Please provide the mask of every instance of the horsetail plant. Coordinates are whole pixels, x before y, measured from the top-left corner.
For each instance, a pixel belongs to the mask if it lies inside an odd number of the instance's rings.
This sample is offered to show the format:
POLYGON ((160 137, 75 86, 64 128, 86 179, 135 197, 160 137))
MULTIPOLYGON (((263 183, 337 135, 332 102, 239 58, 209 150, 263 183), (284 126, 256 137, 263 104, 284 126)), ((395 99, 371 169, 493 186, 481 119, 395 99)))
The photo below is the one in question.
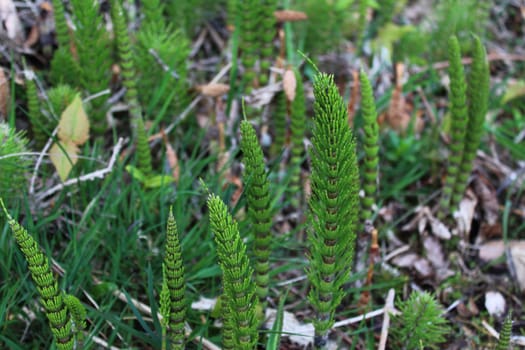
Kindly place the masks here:
POLYGON ((467 88, 464 77, 459 43, 456 37, 451 36, 449 43, 451 114, 451 139, 448 172, 440 205, 440 214, 442 218, 454 211, 463 197, 483 131, 483 124, 488 105, 489 83, 489 69, 484 48, 479 38, 475 37, 473 60, 467 88))
POLYGON ((258 14, 259 1, 253 0, 239 1, 240 19, 240 28, 235 29, 240 31, 241 35, 240 46, 241 52, 242 50, 241 60, 245 70, 244 75, 244 81, 246 92, 251 92, 251 90, 259 85, 255 68, 258 57, 259 46, 260 46, 258 31, 259 21, 259 12, 258 14))
POLYGON ((28 264, 28 268, 41 298, 40 301, 44 309, 52 331, 57 349, 62 350, 70 350, 75 348, 75 340, 70 311, 68 309, 64 300, 64 296, 63 292, 59 290, 57 281, 53 275, 47 258, 40 249, 37 243, 22 226, 11 217, 7 211, 1 198, 0 199, 0 204, 8 220, 8 223, 21 250, 28 264))
POLYGON ((255 281, 257 286, 256 291, 260 304, 264 311, 269 291, 269 273, 270 265, 269 261, 270 251, 271 236, 272 214, 270 208, 270 199, 268 175, 265 169, 264 156, 255 131, 251 124, 247 120, 243 120, 240 125, 242 137, 241 142, 241 147, 243 155, 243 162, 245 166, 244 180, 247 197, 248 216, 252 225, 251 229, 254 237, 255 281))
POLYGON ((280 153, 285 145, 286 141, 287 133, 287 99, 285 93, 282 91, 276 94, 274 98, 275 102, 275 108, 272 115, 272 119, 274 138, 272 146, 273 154, 275 155, 280 153))
POLYGON ((401 302, 399 306, 400 314, 394 318, 397 325, 392 327, 394 338, 398 339, 399 343, 403 344, 403 349, 410 350, 417 350, 425 348, 439 349, 438 344, 442 343, 446 340, 445 336, 450 330, 448 322, 443 316, 444 311, 441 306, 433 295, 427 292, 412 292, 407 300, 401 302))
POLYGON ((71 315, 73 332, 75 335, 77 342, 77 348, 81 348, 84 337, 83 331, 85 331, 87 327, 86 318, 86 310, 78 298, 70 294, 64 293, 64 302, 71 315))
MULTIPOLYGON (((111 59, 110 42, 108 35, 102 22, 102 18, 99 13, 99 1, 71 0, 73 9, 75 28, 74 42, 78 55, 78 66, 80 69, 80 86, 91 94, 98 94, 109 87, 111 59)), ((95 98, 91 99, 91 103, 92 109, 90 113, 91 121, 90 125, 95 132, 101 134, 106 128, 105 118, 106 112, 106 97, 103 95, 95 98)))
POLYGON ((17 132, 6 123, 0 121, 0 197, 4 197, 7 203, 10 204, 12 200, 18 199, 23 192, 27 181, 25 175, 31 162, 29 158, 18 155, 27 151, 28 140, 25 136, 23 131, 17 132))
POLYGON ((361 107, 364 123, 363 128, 364 134, 363 147, 365 155, 363 163, 362 186, 365 195, 361 199, 361 224, 372 218, 372 210, 373 206, 376 201, 377 181, 378 173, 378 154, 379 148, 378 143, 379 127, 377 121, 377 114, 371 85, 365 73, 362 71, 360 75, 361 95, 361 107))
POLYGON ((474 43, 473 58, 468 83, 467 92, 469 100, 468 105, 468 122, 466 130, 465 143, 464 150, 452 196, 451 203, 451 208, 456 208, 461 200, 465 191, 472 168, 473 164, 483 131, 484 121, 488 106, 489 88, 489 68, 484 47, 478 37, 474 37, 474 43))
POLYGON ((277 8, 277 0, 262 0, 259 5, 260 13, 258 18, 260 19, 260 25, 257 27, 258 29, 260 45, 260 67, 259 84, 264 85, 268 84, 271 62, 274 55, 274 49, 273 40, 276 32, 275 27, 276 21, 274 13, 277 8))
POLYGON ((116 0, 111 1, 111 15, 114 25, 115 36, 122 70, 122 82, 126 90, 125 98, 130 106, 130 113, 134 123, 138 123, 138 121, 142 116, 141 110, 138 101, 138 95, 136 74, 133 59, 133 51, 130 40, 125 17, 124 16, 120 2, 116 0))
POLYGON ((182 252, 177 230, 177 226, 171 208, 170 208, 168 217, 164 259, 163 268, 163 283, 160 302, 160 308, 163 319, 163 327, 167 328, 167 334, 172 349, 177 350, 184 349, 185 337, 185 326, 184 324, 186 312, 185 285, 183 260, 182 259, 182 252))
POLYGON ((40 107, 40 101, 38 97, 38 92, 37 87, 35 81, 35 77, 33 71, 32 73, 27 74, 26 85, 27 107, 28 111, 28 118, 31 124, 32 134, 36 144, 40 147, 44 145, 46 141, 47 137, 43 127, 46 123, 44 122, 42 113, 40 107))
POLYGON ((348 279, 352 264, 358 219, 359 198, 358 194, 359 180, 355 139, 347 121, 347 110, 334 82, 333 76, 319 73, 314 80, 314 122, 311 154, 311 184, 312 192, 309 203, 310 208, 308 238, 310 248, 308 253, 309 265, 307 273, 311 286, 308 298, 316 312, 316 318, 313 322, 315 329, 315 340, 314 345, 318 348, 323 348, 327 341, 328 333, 334 322, 335 311, 345 294, 342 287, 348 279))
POLYGON ((58 48, 54 54, 51 63, 51 72, 50 77, 53 82, 58 83, 74 83, 76 77, 77 77, 79 67, 76 64, 71 53, 71 38, 62 0, 53 0, 52 3, 55 22, 56 39, 58 44, 58 48))
POLYGON ((151 152, 149 146, 147 133, 145 127, 142 117, 143 116, 139 116, 136 121, 137 123, 136 151, 137 168, 144 174, 146 178, 152 175, 152 161, 151 152))
POLYGON ((458 40, 455 36, 451 36, 449 40, 449 64, 450 86, 450 98, 451 104, 450 108, 451 118, 451 128, 450 153, 446 179, 440 204, 441 211, 439 216, 443 218, 450 213, 451 207, 451 201, 464 151, 466 129, 468 122, 468 111, 466 91, 466 85, 464 77, 464 71, 461 60, 460 46, 458 40))
POLYGON ((209 210, 211 228, 217 245, 217 254, 223 275, 224 301, 224 308, 223 349, 256 349, 258 335, 257 329, 259 324, 256 314, 257 300, 255 292, 256 286, 252 280, 253 270, 250 266, 245 244, 241 240, 237 223, 228 212, 227 208, 223 201, 216 195, 210 195, 207 202, 209 210))
POLYGON ((302 77, 298 69, 294 69, 294 73, 296 82, 295 98, 290 102, 290 124, 291 146, 290 170, 291 174, 290 192, 293 197, 292 200, 293 207, 299 207, 298 198, 301 193, 301 164, 303 160, 304 152, 304 144, 303 140, 305 135, 306 125, 306 108, 303 81, 302 77))
POLYGON ((512 315, 510 312, 509 314, 506 318, 503 324, 499 335, 499 339, 496 347, 495 350, 507 350, 509 349, 511 333, 512 329, 512 315))

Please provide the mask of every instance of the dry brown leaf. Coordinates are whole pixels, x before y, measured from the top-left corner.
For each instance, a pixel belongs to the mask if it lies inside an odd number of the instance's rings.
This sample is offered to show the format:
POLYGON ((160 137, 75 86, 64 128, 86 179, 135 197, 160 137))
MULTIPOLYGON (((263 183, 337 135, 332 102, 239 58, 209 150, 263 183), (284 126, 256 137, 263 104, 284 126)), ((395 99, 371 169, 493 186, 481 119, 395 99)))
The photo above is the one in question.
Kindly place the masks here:
POLYGON ((433 270, 432 266, 428 260, 423 258, 419 258, 419 259, 415 261, 413 267, 420 278, 424 278, 423 279, 431 277, 434 273, 434 268, 433 270))
POLYGON ((273 12, 277 22, 289 22, 306 20, 308 18, 307 14, 301 11, 287 10, 281 10, 273 12))
POLYGON ((501 224, 498 222, 499 218, 499 205, 496 190, 488 180, 478 172, 476 172, 474 177, 473 184, 474 191, 479 200, 483 213, 483 221, 480 228, 480 233, 477 239, 477 242, 482 242, 491 238, 500 237, 502 233, 501 224))
MULTIPOLYGON (((516 273, 517 281, 522 291, 525 291, 525 240, 509 240, 508 245, 513 267, 516 273)), ((501 258, 505 253, 505 244, 503 240, 493 240, 480 245, 479 250, 479 259, 485 262, 489 262, 501 258)))
POLYGON ((0 67, 0 120, 6 119, 7 118, 10 96, 9 82, 7 79, 4 69, 0 67))
POLYGON ((18 16, 14 2, 11 0, 0 0, 0 33, 5 32, 8 38, 12 40, 18 44, 22 44, 24 40, 24 30, 21 22, 18 16))
MULTIPOLYGON (((379 124, 386 122, 390 128, 400 133, 404 133, 408 128, 411 122, 411 117, 414 107, 411 103, 407 102, 402 90, 403 90, 403 83, 404 65, 398 62, 395 66, 395 73, 396 77, 395 81, 395 85, 388 110, 383 114, 379 116, 378 120, 379 124)), ((419 110, 415 114, 415 123, 414 128, 417 133, 421 132, 424 126, 424 122, 422 118, 424 112, 419 110)))
POLYGON ((23 45, 24 45, 24 47, 28 48, 34 45, 38 42, 40 36, 39 29, 37 24, 36 24, 32 26, 28 36, 27 37, 23 45))
POLYGON ((173 148, 169 142, 166 135, 163 129, 161 132, 166 149, 166 157, 169 167, 171 168, 172 174, 173 179, 175 183, 178 183, 180 172, 179 164, 177 155, 173 148))
POLYGON ((288 101, 292 101, 295 99, 297 83, 295 75, 292 69, 286 69, 283 75, 283 89, 288 101))
POLYGON ((460 237, 464 237, 468 242, 476 206, 478 202, 477 198, 473 192, 469 189, 461 201, 459 205, 459 210, 454 213, 455 221, 456 219, 458 233, 460 237))
POLYGON ((197 91, 204 95, 212 97, 217 97, 221 96, 225 94, 230 90, 230 86, 228 84, 218 83, 208 83, 210 84, 202 85, 198 85, 196 88, 197 91))
POLYGON ((428 259, 435 270, 436 280, 440 282, 454 275, 454 271, 449 268, 449 264, 446 259, 441 242, 435 237, 424 233, 422 239, 426 257, 428 259))
POLYGON ((77 153, 78 155, 79 150, 76 144, 70 140, 66 141, 60 141, 61 148, 57 143, 54 143, 49 152, 49 156, 52 162, 56 169, 58 174, 62 181, 66 180, 73 166, 77 162, 78 158, 77 153))
POLYGON ((359 98, 360 85, 359 77, 359 73, 357 69, 353 69, 355 70, 352 70, 352 76, 353 84, 349 101, 347 106, 348 116, 348 122, 350 127, 353 128, 355 113, 356 106, 358 102, 359 98))
POLYGON ((516 275, 521 291, 525 291, 525 245, 521 244, 521 245, 516 244, 510 246, 510 251, 512 258, 512 260, 516 274, 516 275))
POLYGON ((84 110, 80 95, 77 94, 69 106, 62 113, 58 127, 58 136, 60 140, 66 142, 70 140, 77 145, 81 145, 85 143, 89 137, 89 120, 84 110))
POLYGON ((457 307, 456 309, 458 313, 461 317, 468 318, 479 315, 479 309, 476 304, 473 298, 471 296, 468 300, 468 303, 460 302, 457 307))
MULTIPOLYGON (((312 343, 315 334, 315 330, 313 324, 309 323, 303 323, 298 320, 295 315, 287 311, 283 311, 283 319, 282 332, 288 335, 288 336, 293 343, 296 343, 306 348, 312 343)), ((267 308, 265 318, 265 325, 267 329, 271 329, 276 318, 277 310, 269 308, 267 308)))
POLYGON ((429 222, 432 233, 438 238, 446 240, 450 239, 452 235, 450 231, 447 226, 435 217, 432 213, 429 207, 423 206, 425 207, 419 207, 415 209, 416 214, 412 220, 401 228, 404 231, 408 231, 413 230, 417 227, 418 231, 420 234, 424 232, 429 222))

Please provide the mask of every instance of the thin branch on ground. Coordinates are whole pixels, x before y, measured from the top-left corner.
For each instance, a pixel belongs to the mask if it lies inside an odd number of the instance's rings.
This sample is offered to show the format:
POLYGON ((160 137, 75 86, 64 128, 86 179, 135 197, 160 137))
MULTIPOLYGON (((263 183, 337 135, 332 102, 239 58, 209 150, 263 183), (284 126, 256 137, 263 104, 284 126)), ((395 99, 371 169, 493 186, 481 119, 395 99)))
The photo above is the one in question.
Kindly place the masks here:
POLYGON ((72 179, 68 180, 65 182, 57 185, 41 193, 36 196, 37 200, 47 197, 59 191, 68 186, 82 182, 99 178, 103 178, 107 174, 111 172, 116 161, 118 155, 123 145, 123 138, 120 138, 115 146, 114 146, 112 155, 106 168, 100 169, 91 173, 83 175, 79 177, 72 179))
POLYGON ((388 292, 384 308, 384 315, 379 345, 377 350, 385 350, 387 341, 390 324, 390 314, 394 308, 395 290, 391 288, 388 292))

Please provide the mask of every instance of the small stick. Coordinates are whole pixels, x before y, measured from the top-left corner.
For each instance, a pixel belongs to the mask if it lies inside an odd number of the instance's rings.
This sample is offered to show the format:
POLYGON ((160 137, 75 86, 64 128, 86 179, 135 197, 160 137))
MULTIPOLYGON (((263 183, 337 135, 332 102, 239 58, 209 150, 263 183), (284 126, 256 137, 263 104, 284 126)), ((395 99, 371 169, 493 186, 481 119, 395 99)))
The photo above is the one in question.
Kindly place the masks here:
POLYGON ((55 129, 42 150, 40 155, 37 160, 33 174, 31 179, 29 193, 30 195, 34 193, 34 187, 38 171, 39 168, 41 164, 45 154, 47 154, 49 149, 51 146, 53 142, 54 138, 58 131, 58 128, 55 128, 55 129))
POLYGON ((106 168, 100 169, 91 173, 83 175, 79 177, 72 179, 68 180, 65 182, 57 185, 37 195, 37 199, 42 199, 61 190, 66 187, 81 182, 91 180, 98 178, 103 178, 106 174, 111 172, 118 155, 119 154, 123 144, 123 138, 120 138, 116 144, 113 149, 113 153, 106 168))
POLYGON ((387 341, 389 328, 390 324, 390 313, 394 308, 395 289, 390 289, 387 295, 386 301, 385 302, 383 323, 382 326, 380 340, 378 350, 385 350, 387 341))
MULTIPOLYGON (((369 312, 365 314, 354 317, 334 323, 333 328, 336 328, 356 323, 361 322, 361 321, 379 316, 385 313, 386 309, 385 307, 380 309, 379 309, 369 312)), ((400 311, 399 311, 393 307, 387 311, 391 313, 391 314, 396 315, 400 314, 400 311)))

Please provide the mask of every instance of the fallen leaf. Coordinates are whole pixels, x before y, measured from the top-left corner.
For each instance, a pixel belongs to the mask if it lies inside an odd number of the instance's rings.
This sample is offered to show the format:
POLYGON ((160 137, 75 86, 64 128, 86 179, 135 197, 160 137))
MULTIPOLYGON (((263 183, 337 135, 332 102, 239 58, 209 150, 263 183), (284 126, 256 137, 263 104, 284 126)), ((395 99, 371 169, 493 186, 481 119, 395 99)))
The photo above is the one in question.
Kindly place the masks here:
POLYGON ((39 29, 37 24, 36 24, 32 26, 30 31, 23 45, 24 45, 24 47, 28 48, 36 44, 39 40, 40 36, 39 29))
POLYGON ((166 143, 166 155, 167 161, 172 171, 172 175, 174 179, 174 180, 177 184, 179 178, 180 172, 179 164, 177 155, 170 143, 166 143))
POLYGON ((306 20, 308 17, 306 13, 300 11, 288 10, 280 10, 274 12, 275 19, 279 22, 290 22, 306 20))
POLYGON ((499 205, 496 190, 488 180, 478 172, 476 172, 474 177, 473 184, 474 192, 478 198, 483 214, 483 221, 480 228, 480 233, 477 238, 477 242, 482 242, 491 238, 500 237, 502 233, 501 224, 498 222, 499 218, 499 205))
POLYGON ((419 277, 424 279, 427 278, 431 277, 433 275, 434 271, 430 263, 427 259, 421 258, 417 259, 415 262, 413 266, 413 267, 419 276, 419 277))
POLYGON ((15 5, 12 0, 0 0, 0 33, 6 32, 8 38, 19 44, 23 43, 24 39, 24 32, 23 27, 17 13, 15 5))
POLYGON ((470 318, 479 314, 479 310, 476 304, 473 299, 474 298, 469 298, 467 304, 463 303, 465 302, 460 302, 457 307, 456 309, 458 313, 461 317, 468 318, 470 318))
MULTIPOLYGON (((510 251, 519 286, 522 292, 525 291, 525 244, 519 244, 521 245, 516 244, 510 246, 510 251)), ((522 240, 521 243, 525 243, 522 240)))
POLYGON ((78 145, 81 145, 86 142, 89 137, 89 120, 84 110, 80 95, 77 94, 69 106, 62 113, 58 127, 58 135, 59 139, 65 142, 69 140, 78 145))
POLYGON ((467 190, 466 194, 461 201, 459 205, 459 210, 454 213, 454 217, 456 221, 458 233, 460 237, 465 237, 468 242, 469 238, 469 235, 471 231, 472 221, 475 213, 475 209, 478 202, 477 198, 471 190, 467 190))
POLYGON ((355 68, 352 72, 352 77, 353 85, 351 91, 350 98, 347 106, 348 118, 349 127, 353 128, 354 123, 355 111, 359 98, 360 85, 359 76, 359 71, 355 68))
POLYGON ((503 316, 506 308, 506 302, 503 296, 500 292, 494 291, 489 291, 485 293, 485 304, 484 302, 485 307, 491 316, 495 316, 495 317, 499 318, 503 316))
POLYGON ((283 89, 287 98, 290 102, 294 100, 295 99, 297 83, 296 79, 295 74, 292 69, 286 69, 283 75, 283 89))
POLYGON ((454 275, 454 271, 449 268, 449 264, 445 257, 445 256, 441 242, 435 237, 427 234, 422 235, 423 246, 425 250, 425 255, 427 259, 435 269, 435 276, 438 283, 454 275))
POLYGON ((54 143, 49 152, 49 156, 58 174, 62 181, 66 180, 74 164, 76 164, 79 150, 76 144, 70 140, 66 141, 60 141, 60 146, 56 143, 54 143))
MULTIPOLYGON (((508 243, 509 251, 512 261, 511 261, 516 274, 517 281, 521 290, 525 292, 525 240, 509 240, 508 243)), ((503 240, 493 240, 482 244, 479 247, 479 259, 484 262, 490 262, 501 258, 505 253, 505 244, 503 240)))
POLYGON ((419 259, 420 259, 420 256, 415 253, 411 252, 406 254, 396 256, 392 259, 392 263, 398 267, 403 268, 407 268, 413 266, 415 262, 419 259))
POLYGON ((213 310, 216 304, 217 300, 216 298, 206 298, 200 295, 199 299, 191 304, 191 308, 195 310, 208 311, 209 311, 213 310))
POLYGON ((228 84, 216 83, 211 83, 209 84, 196 86, 196 90, 199 92, 204 95, 212 97, 217 97, 221 96, 225 94, 230 90, 230 86, 228 84))
POLYGON ((449 240, 452 236, 452 235, 450 231, 446 225, 438 219, 431 215, 429 218, 430 223, 432 232, 435 236, 441 239, 445 240, 449 240))
POLYGON ((446 263, 442 245, 439 240, 435 237, 425 234, 422 239, 423 246, 425 250, 425 254, 428 259, 435 268, 446 268, 448 264, 446 263))
POLYGON ((508 83, 507 87, 506 87, 504 96, 502 98, 501 103, 504 104, 516 98, 518 98, 525 95, 525 81, 521 80, 517 80, 511 79, 508 83))
POLYGON ((443 223, 433 215, 429 207, 419 207, 415 209, 416 214, 412 220, 401 228, 404 231, 408 231, 413 230, 417 227, 419 233, 423 233, 425 230, 428 223, 430 223, 430 227, 433 234, 438 238, 446 240, 450 239, 452 235, 450 231, 444 223, 443 223))
MULTIPOLYGON (((305 347, 312 343, 315 334, 315 330, 313 324, 309 323, 301 323, 291 312, 283 311, 283 322, 282 333, 287 335, 291 341, 305 347)), ((266 318, 265 325, 266 329, 271 329, 276 318, 277 310, 269 308, 266 311, 266 318)))

